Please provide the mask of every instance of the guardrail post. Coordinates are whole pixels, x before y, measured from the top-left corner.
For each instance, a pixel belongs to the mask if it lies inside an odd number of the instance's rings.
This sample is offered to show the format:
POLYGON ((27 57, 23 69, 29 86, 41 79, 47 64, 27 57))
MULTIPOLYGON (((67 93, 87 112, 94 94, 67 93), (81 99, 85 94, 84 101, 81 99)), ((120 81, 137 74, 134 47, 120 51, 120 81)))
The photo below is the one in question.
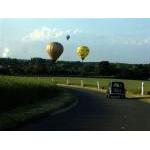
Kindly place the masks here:
POLYGON ((100 89, 100 85, 98 80, 97 82, 97 86, 98 90, 100 89))
POLYGON ((142 82, 141 87, 141 94, 143 97, 144 93, 144 82, 142 82))
POLYGON ((84 87, 84 84, 82 79, 81 82, 81 87, 84 87))
POLYGON ((53 84, 54 80, 54 79, 52 78, 51 80, 53 84))

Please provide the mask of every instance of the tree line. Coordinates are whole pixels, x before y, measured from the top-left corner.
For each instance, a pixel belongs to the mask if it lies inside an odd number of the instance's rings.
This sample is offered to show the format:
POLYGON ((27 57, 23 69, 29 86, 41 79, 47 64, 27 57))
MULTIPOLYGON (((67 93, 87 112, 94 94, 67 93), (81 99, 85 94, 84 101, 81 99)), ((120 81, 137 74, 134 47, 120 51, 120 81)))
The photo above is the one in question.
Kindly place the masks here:
POLYGON ((148 64, 136 64, 116 63, 110 63, 109 61, 91 62, 84 62, 84 63, 77 61, 68 61, 70 62, 64 61, 58 61, 57 63, 53 64, 50 60, 39 58, 33 58, 29 60, 18 59, 4 58, 0 58, 0 75, 6 75, 35 76, 74 76, 95 77, 100 77, 98 76, 105 77, 110 77, 128 79, 150 79, 150 63, 148 64))

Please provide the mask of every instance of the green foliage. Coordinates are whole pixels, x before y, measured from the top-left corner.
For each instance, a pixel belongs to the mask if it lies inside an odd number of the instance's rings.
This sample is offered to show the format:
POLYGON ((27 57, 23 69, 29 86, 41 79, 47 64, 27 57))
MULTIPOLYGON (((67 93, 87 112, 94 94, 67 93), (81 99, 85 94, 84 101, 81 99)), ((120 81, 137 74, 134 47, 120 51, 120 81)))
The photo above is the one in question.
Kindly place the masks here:
POLYGON ((44 59, 40 58, 33 58, 30 60, 11 59, 9 58, 0 58, 0 74, 3 75, 12 75, 33 76, 46 76, 50 75, 61 76, 82 76, 86 77, 101 76, 113 77, 117 78, 128 79, 149 79, 150 77, 150 64, 131 64, 115 63, 111 63, 107 61, 95 62, 83 62, 85 63, 77 62, 71 62, 59 61, 55 64, 54 64, 49 60, 44 59))

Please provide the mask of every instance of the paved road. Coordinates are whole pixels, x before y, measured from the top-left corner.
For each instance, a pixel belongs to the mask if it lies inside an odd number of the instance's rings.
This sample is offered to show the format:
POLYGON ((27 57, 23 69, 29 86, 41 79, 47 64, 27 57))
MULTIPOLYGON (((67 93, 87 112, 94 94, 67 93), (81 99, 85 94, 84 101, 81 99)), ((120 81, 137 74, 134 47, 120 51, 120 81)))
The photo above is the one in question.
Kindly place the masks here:
POLYGON ((119 99, 116 98, 107 100, 106 96, 97 92, 90 91, 86 90, 82 90, 73 88, 64 88, 68 91, 72 93, 78 97, 79 102, 77 106, 66 112, 53 116, 49 115, 49 116, 39 120, 27 124, 22 127, 16 129, 14 130, 43 131, 43 130, 50 131, 111 131, 130 130, 128 131, 140 130, 144 131, 145 130, 150 130, 150 104, 147 104, 143 102, 137 101, 139 100, 119 99))

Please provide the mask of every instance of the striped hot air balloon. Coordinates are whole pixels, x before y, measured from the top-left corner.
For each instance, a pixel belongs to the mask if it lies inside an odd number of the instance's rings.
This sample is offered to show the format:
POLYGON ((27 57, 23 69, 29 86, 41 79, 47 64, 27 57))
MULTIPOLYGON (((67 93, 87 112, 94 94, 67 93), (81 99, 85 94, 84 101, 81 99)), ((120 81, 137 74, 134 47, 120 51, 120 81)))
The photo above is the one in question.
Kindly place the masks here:
POLYGON ((53 62, 55 63, 62 53, 63 53, 64 49, 62 44, 57 42, 50 42, 52 43, 48 43, 46 47, 46 50, 48 54, 52 61, 53 62))

